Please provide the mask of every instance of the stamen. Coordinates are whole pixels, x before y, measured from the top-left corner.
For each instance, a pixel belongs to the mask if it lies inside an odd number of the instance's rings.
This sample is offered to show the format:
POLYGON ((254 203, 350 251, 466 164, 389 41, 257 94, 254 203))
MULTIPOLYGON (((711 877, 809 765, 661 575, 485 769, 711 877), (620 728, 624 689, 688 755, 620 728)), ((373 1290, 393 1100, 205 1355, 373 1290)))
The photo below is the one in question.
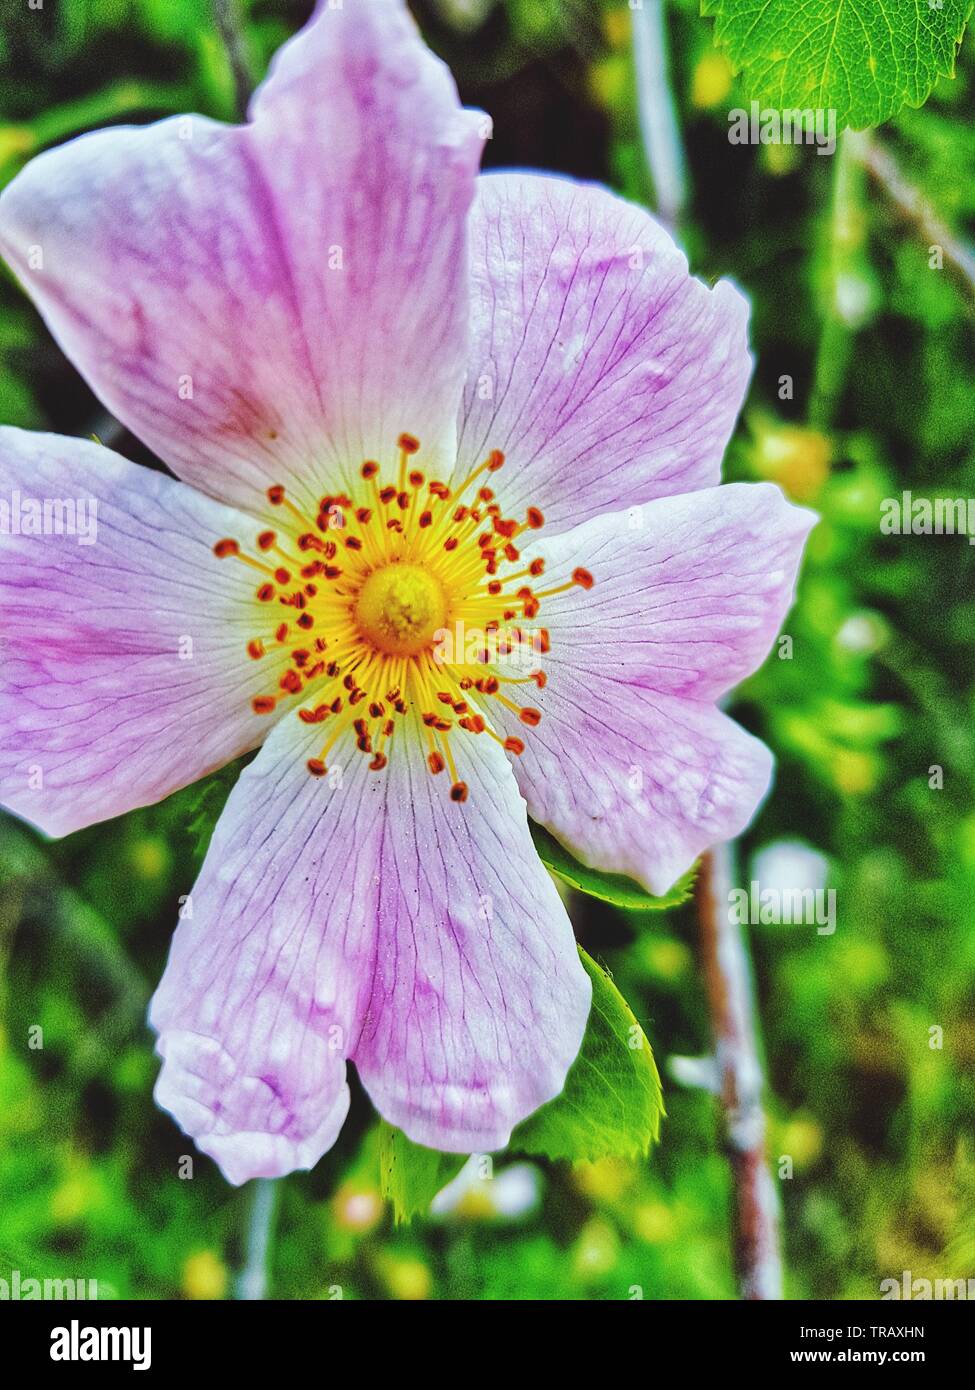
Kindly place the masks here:
POLYGON ((541 721, 541 710, 510 700, 501 688, 547 683, 543 669, 507 674, 503 663, 515 652, 547 653, 550 633, 534 622, 544 602, 575 586, 590 590, 594 581, 590 571, 576 567, 570 581, 538 592, 529 587, 546 569, 542 557, 520 556, 519 543, 545 524, 542 510, 528 506, 522 520, 508 516, 483 475, 497 472, 506 461, 500 450, 491 450, 455 488, 428 475, 418 438, 404 431, 386 464, 369 459, 360 464, 361 489, 357 497, 339 493, 319 498, 308 513, 290 500, 282 484, 267 488, 268 505, 276 509, 279 524, 257 532, 251 555, 229 536, 213 546, 218 558, 237 558, 263 576, 253 596, 259 605, 279 604, 289 611, 290 621, 272 621, 246 644, 248 657, 273 668, 268 690, 250 700, 254 712, 267 715, 294 709, 304 725, 328 724, 329 739, 316 755, 305 760, 310 776, 324 777, 333 748, 344 738, 367 757, 370 772, 382 773, 399 744, 392 739, 399 720, 409 717, 420 728, 430 774, 449 772, 449 799, 461 805, 472 793, 459 771, 467 738, 485 734, 513 757, 525 753, 525 741, 491 725, 489 702, 494 699, 530 729, 541 721))

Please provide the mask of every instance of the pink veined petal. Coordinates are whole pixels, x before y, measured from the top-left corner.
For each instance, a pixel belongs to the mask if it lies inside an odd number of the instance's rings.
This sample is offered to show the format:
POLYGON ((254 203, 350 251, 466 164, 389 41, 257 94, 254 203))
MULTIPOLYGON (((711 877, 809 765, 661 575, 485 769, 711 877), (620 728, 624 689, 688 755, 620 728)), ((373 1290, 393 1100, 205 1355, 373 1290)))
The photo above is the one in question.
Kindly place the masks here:
POLYGON ((0 801, 50 834, 59 835, 162 798, 258 744, 268 725, 250 710, 250 697, 265 690, 269 672, 247 658, 248 616, 254 617, 253 575, 213 556, 213 542, 247 524, 242 516, 159 474, 138 466, 91 442, 0 427, 0 490, 7 511, 0 539, 0 637, 4 716, 0 730, 0 801), (43 528, 46 505, 49 531, 60 524, 61 534, 34 534, 36 513, 43 528))
POLYGON ((604 679, 698 700, 716 700, 757 669, 765 659, 792 603, 804 543, 817 518, 812 511, 792 505, 772 483, 732 483, 607 514, 551 538, 543 530, 525 555, 545 559, 544 576, 532 582, 538 591, 569 582, 577 566, 589 571, 596 583, 589 591, 579 586, 543 602, 539 620, 550 630, 555 660, 604 679))
POLYGON ((513 764, 530 812, 587 865, 628 874, 657 894, 665 891, 703 850, 742 831, 768 788, 772 764, 768 750, 714 707, 712 702, 762 662, 792 601, 802 546, 816 516, 789 504, 771 484, 732 484, 598 518, 531 548, 526 555, 545 557, 546 570, 535 591, 560 586, 581 566, 596 580, 590 591, 577 586, 542 601, 539 620, 549 631, 552 650, 541 661, 548 679, 544 690, 527 685, 525 703, 541 710, 542 722, 525 737, 516 715, 501 714, 505 732, 523 736, 525 751, 513 764))
POLYGON ((374 819, 374 807, 362 797, 362 773, 342 794, 331 793, 305 770, 297 718, 288 718, 276 727, 255 761, 242 774, 215 829, 206 860, 173 939, 169 960, 149 1012, 163 1062, 155 1097, 234 1184, 312 1167, 336 1140, 349 1106, 345 1064, 354 1028, 365 1005, 375 950, 374 924, 352 909, 374 895, 371 865, 352 852, 361 818, 374 819))
POLYGON ((508 459, 495 484, 508 514, 521 515, 530 504, 543 510, 548 535, 620 506, 714 485, 750 376, 746 300, 726 281, 711 290, 689 275, 686 258, 649 214, 599 187, 535 174, 482 175, 471 217, 472 339, 462 413, 459 453, 461 473, 492 449, 501 449, 508 459))
POLYGON ((459 749, 471 796, 462 806, 449 801, 443 777, 431 777, 417 748, 419 728, 411 748, 401 745, 390 759, 386 819, 376 857, 378 944, 369 1005, 352 1053, 362 1081, 380 1112, 418 1144, 445 1151, 486 1151, 504 1148, 516 1123, 559 1094, 582 1041, 591 1000, 591 985, 580 963, 568 917, 548 873, 541 865, 529 834, 525 806, 500 746, 484 736, 465 740, 459 749))
POLYGON ((261 512, 267 485, 283 482, 305 507, 344 484, 364 458, 395 459, 399 433, 420 437, 430 471, 445 472, 452 461, 469 323, 466 224, 482 140, 480 116, 460 108, 450 73, 425 49, 401 0, 345 0, 341 8, 322 4, 310 24, 278 53, 246 127, 227 127, 198 116, 172 118, 144 128, 119 127, 82 137, 34 159, 0 196, 0 246, 59 342, 108 407, 184 479, 222 500, 261 512))
POLYGON ((469 771, 470 799, 462 806, 449 801, 445 784, 427 773, 417 726, 403 726, 386 770, 375 774, 349 740, 333 754, 336 773, 313 779, 304 768, 323 735, 289 718, 278 724, 230 798, 192 898, 192 918, 181 921, 151 1016, 165 1061, 156 1096, 235 1183, 311 1165, 334 1140, 345 1110, 344 1059, 350 1056, 379 1111, 417 1142, 456 1151, 502 1147, 516 1122, 559 1092, 582 1040, 591 994, 560 899, 532 848, 523 805, 501 749, 479 739, 469 771))
MULTIPOLYGON (((534 703, 543 711, 542 725, 534 731, 515 772, 534 819, 548 828, 583 863, 600 870, 626 874, 656 894, 664 893, 706 848, 737 836, 746 826, 769 789, 773 762, 767 747, 710 704, 680 699, 635 687, 621 690, 574 675, 547 689, 534 703), (615 708, 603 702, 616 696, 615 708)), ((507 716, 501 722, 515 729, 518 723, 507 716)))

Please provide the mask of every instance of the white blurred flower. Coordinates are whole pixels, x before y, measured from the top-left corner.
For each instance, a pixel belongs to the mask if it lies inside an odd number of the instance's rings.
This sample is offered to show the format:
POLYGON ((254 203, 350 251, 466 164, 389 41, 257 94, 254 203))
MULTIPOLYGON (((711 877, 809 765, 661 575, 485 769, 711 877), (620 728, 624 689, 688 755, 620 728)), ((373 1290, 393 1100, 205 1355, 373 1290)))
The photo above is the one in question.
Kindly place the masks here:
POLYGON ((852 615, 844 622, 837 634, 836 639, 839 645, 852 652, 870 654, 878 650, 885 640, 885 627, 879 616, 868 612, 860 612, 852 615))
POLYGON ((483 1155, 472 1155, 460 1172, 435 1198, 431 1206, 432 1213, 440 1217, 482 1220, 519 1220, 537 1209, 541 1196, 541 1173, 535 1165, 524 1162, 512 1164, 494 1176, 492 1162, 483 1155))
POLYGON ((435 0, 436 7, 446 22, 459 33, 473 32, 484 23, 495 5, 495 0, 435 0))
POLYGON ((806 843, 797 839, 781 839, 764 846, 753 856, 751 877, 759 883, 762 891, 770 889, 783 894, 791 891, 821 890, 826 888, 829 874, 829 862, 826 856, 806 843))

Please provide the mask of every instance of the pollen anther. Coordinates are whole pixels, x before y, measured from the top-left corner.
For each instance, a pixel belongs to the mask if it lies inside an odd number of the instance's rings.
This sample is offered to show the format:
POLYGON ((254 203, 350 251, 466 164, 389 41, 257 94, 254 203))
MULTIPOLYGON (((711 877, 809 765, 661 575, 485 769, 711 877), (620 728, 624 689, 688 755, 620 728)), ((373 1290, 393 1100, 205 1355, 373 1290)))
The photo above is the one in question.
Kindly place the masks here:
POLYGON ((573 587, 592 588, 591 571, 577 566, 570 581, 544 591, 530 586, 546 569, 542 557, 520 556, 520 543, 529 548, 545 519, 540 509, 529 505, 520 519, 507 515, 484 476, 501 468, 506 458, 500 450, 489 451, 460 481, 441 482, 422 466, 420 440, 405 431, 398 436, 391 469, 369 458, 358 467, 365 486, 355 498, 342 493, 320 497, 308 511, 288 499, 283 484, 266 489, 269 505, 283 508, 278 526, 259 531, 250 556, 229 536, 213 545, 217 557, 234 556, 261 573, 256 598, 262 604, 277 602, 291 610, 289 622, 270 623, 268 632, 247 642, 248 657, 265 660, 272 691, 250 700, 255 713, 272 714, 279 707, 296 712, 304 725, 328 723, 329 737, 318 756, 305 760, 310 775, 323 777, 335 747, 359 748, 374 773, 387 768, 398 719, 416 719, 432 776, 449 771, 449 799, 462 804, 469 796, 458 745, 483 734, 517 757, 526 750, 523 739, 500 732, 490 712, 500 704, 531 728, 543 718, 540 709, 519 706, 503 692, 511 685, 545 687, 544 671, 506 668, 508 657, 549 651, 550 633, 533 622, 550 597, 573 587))

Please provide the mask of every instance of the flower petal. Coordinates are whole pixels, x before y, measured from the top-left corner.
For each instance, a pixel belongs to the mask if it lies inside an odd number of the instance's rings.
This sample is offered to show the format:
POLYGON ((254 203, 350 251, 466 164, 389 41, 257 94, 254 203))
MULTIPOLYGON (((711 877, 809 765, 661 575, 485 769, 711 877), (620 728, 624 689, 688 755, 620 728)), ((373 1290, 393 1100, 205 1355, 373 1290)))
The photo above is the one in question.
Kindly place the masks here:
POLYGON ((353 1051, 358 1073, 379 1111, 417 1143, 448 1152, 490 1151, 506 1146, 514 1125, 559 1093, 582 1042, 591 999, 591 984, 581 966, 566 911, 531 842, 524 804, 499 746, 485 737, 467 739, 459 748, 471 796, 462 806, 449 801, 443 777, 431 778, 423 762, 401 746, 390 760, 386 821, 377 850, 379 941, 369 1007, 353 1051))
POLYGON ((746 390, 751 368, 746 337, 747 303, 727 281, 710 290, 689 275, 686 259, 659 225, 643 211, 600 188, 532 174, 482 175, 471 219, 473 338, 464 400, 459 454, 462 472, 492 449, 504 451, 508 461, 497 487, 509 514, 520 514, 530 504, 543 510, 549 534, 611 509, 717 484, 722 456, 746 390))
POLYGON ((533 582, 537 591, 569 582, 576 567, 585 568, 596 581, 591 591, 578 587, 543 602, 539 620, 550 630, 554 660, 614 681, 697 700, 716 700, 757 669, 765 659, 794 599, 796 577, 806 537, 818 518, 812 511, 792 505, 772 483, 732 483, 605 515, 549 539, 545 531, 525 555, 545 559, 544 577, 533 582))
POLYGON ((139 467, 91 442, 2 428, 0 432, 0 496, 4 513, 0 547, 0 628, 5 714, 0 733, 0 795, 4 805, 55 836, 158 800, 259 743, 267 727, 248 705, 268 679, 246 656, 247 618, 256 609, 249 572, 216 560, 211 546, 244 522, 240 515, 155 472, 139 467))
POLYGON ((242 774, 215 829, 206 860, 175 934, 168 963, 149 1012, 163 1062, 155 1097, 234 1184, 312 1167, 336 1140, 349 1106, 345 1064, 352 1031, 366 1001, 375 947, 374 924, 352 909, 374 894, 371 866, 351 853, 358 816, 372 813, 310 778, 296 749, 298 720, 279 723, 256 760, 242 774), (332 800, 332 817, 323 813, 332 800))
MULTIPOLYGON (((515 771, 533 819, 548 828, 581 862, 601 870, 627 874, 656 894, 665 893, 703 850, 737 835, 746 826, 769 788, 773 760, 767 748, 710 704, 681 699, 636 687, 618 688, 610 681, 594 681, 588 673, 563 674, 562 667, 535 703, 544 712, 541 726, 533 731, 515 771)), ((517 718, 505 716, 501 722, 515 732, 517 718)))
POLYGON ((0 246, 60 343, 108 407, 184 479, 219 498, 258 512, 269 483, 285 483, 307 507, 367 457, 395 457, 397 435, 406 430, 421 439, 430 468, 452 461, 467 335, 466 219, 481 145, 478 116, 461 110, 447 69, 425 49, 401 0, 346 0, 340 8, 322 4, 314 20, 277 55, 271 75, 254 99, 252 124, 234 129, 195 115, 89 134, 36 158, 0 197, 0 246))
POLYGON ((313 779, 304 768, 323 736, 290 718, 277 726, 231 796, 192 898, 193 919, 181 922, 151 1016, 165 1061, 157 1097, 234 1182, 308 1166, 333 1142, 345 1106, 343 1058, 350 1056, 379 1110, 417 1142, 450 1151, 501 1147, 518 1121, 560 1091, 584 1032, 591 994, 561 901, 532 848, 522 803, 501 750, 479 739, 470 770, 471 798, 459 806, 425 769, 418 727, 403 726, 386 770, 375 774, 350 742, 333 760, 342 775, 313 779))
MULTIPOLYGON (((525 702, 541 710, 542 722, 524 739, 525 753, 515 760, 516 775, 532 817, 550 829, 583 863, 627 874, 661 894, 703 850, 742 831, 768 787, 772 759, 764 746, 715 709, 711 702, 761 664, 790 605, 804 539, 816 517, 791 505, 772 484, 738 484, 646 503, 644 507, 590 521, 530 550, 546 559, 544 587, 558 588, 580 564, 596 579, 591 590, 578 587, 542 600, 539 620, 549 631, 551 650, 543 661, 548 683, 525 702)), ((506 733, 525 735, 516 714, 501 718, 506 733)))

